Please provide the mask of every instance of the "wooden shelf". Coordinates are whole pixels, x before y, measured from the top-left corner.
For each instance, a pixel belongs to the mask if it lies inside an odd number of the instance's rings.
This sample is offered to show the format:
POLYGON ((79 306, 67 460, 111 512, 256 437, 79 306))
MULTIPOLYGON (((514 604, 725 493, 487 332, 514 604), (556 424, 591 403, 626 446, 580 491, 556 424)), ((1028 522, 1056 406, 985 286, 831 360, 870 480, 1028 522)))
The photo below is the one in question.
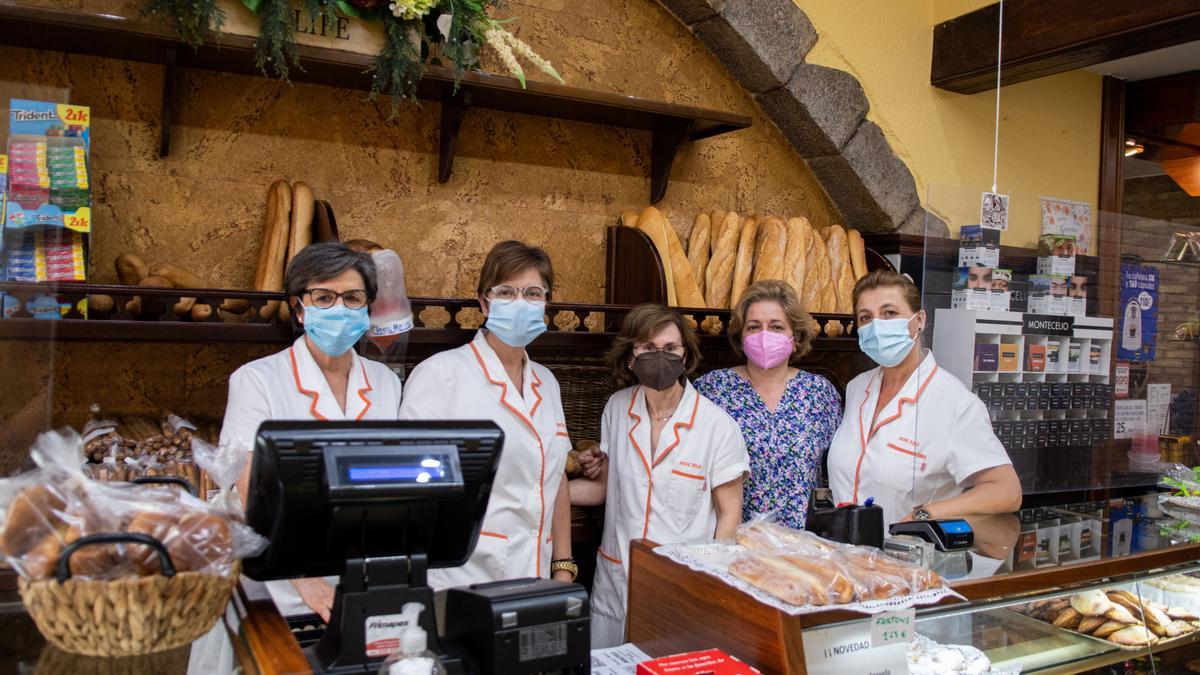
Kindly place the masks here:
MULTIPOLYGON (((649 131, 652 136, 650 201, 655 204, 665 196, 673 160, 682 144, 749 127, 753 120, 748 116, 566 86, 529 81, 524 89, 516 79, 474 71, 464 73, 456 89, 454 73, 450 68, 428 66, 418 87, 417 98, 441 103, 441 130, 439 140, 439 182, 446 182, 451 175, 457 138, 463 120, 469 108, 481 108, 649 131)), ((0 44, 162 64, 165 65, 161 154, 169 151, 169 121, 175 68, 182 67, 261 76, 254 64, 254 38, 240 35, 210 35, 205 44, 194 51, 161 25, 141 18, 17 5, 0 0, 0 44)), ((290 78, 294 81, 369 91, 374 56, 306 45, 297 45, 303 70, 291 68, 290 78)))

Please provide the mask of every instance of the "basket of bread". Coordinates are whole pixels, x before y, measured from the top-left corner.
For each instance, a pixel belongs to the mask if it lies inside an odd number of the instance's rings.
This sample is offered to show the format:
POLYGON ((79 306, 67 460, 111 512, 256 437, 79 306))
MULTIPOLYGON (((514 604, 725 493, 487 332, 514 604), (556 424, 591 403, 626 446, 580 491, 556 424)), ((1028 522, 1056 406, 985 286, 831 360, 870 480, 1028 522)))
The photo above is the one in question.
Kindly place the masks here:
POLYGON ((1020 613, 1069 631, 1103 640, 1122 648, 1137 649, 1192 633, 1200 627, 1200 617, 1193 610, 1156 603, 1125 589, 1115 588, 1106 590, 1094 589, 1059 598, 1040 600, 1013 608, 1020 613))
POLYGON ((806 531, 794 530, 761 518, 739 525, 735 543, 715 542, 677 544, 659 547, 656 552, 699 571, 708 573, 745 592, 760 601, 793 615, 824 610, 835 606, 839 609, 872 613, 934 603, 945 597, 958 597, 935 572, 889 556, 877 548, 844 544, 828 540, 806 531))
MULTIPOLYGON (((186 481, 176 478, 150 479, 164 484, 139 484, 93 480, 83 472, 83 439, 71 430, 40 435, 31 453, 37 469, 0 481, 0 555, 19 575, 19 590, 26 609, 46 640, 62 650, 93 656, 126 656, 174 649, 194 641, 209 630, 225 610, 239 575, 241 559, 259 554, 267 542, 242 522, 229 497, 230 479, 221 496, 212 503, 194 497, 186 481)), ((213 475, 236 476, 245 453, 206 448, 202 454, 218 463, 213 475)))

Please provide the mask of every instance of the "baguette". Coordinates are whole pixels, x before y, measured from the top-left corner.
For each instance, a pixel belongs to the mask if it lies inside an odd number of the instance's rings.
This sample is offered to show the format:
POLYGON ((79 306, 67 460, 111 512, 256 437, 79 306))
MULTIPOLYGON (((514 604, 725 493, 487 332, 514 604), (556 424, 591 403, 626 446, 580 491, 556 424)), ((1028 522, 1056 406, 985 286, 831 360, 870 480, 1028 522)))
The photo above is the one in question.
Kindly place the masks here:
POLYGON ((856 282, 868 273, 865 255, 865 242, 860 232, 853 229, 847 229, 848 245, 849 245, 854 281, 856 282))
POLYGON ((737 248, 740 235, 738 224, 739 218, 735 212, 727 212, 720 228, 713 228, 721 234, 711 238, 711 256, 705 272, 705 293, 706 307, 714 309, 727 309, 730 304, 729 300, 737 254, 737 248))
POLYGON ((755 263, 751 279, 755 282, 770 279, 783 279, 786 254, 786 225, 779 217, 769 216, 764 219, 759 227, 755 252, 755 263))
POLYGON ((827 605, 827 593, 818 578, 799 569, 779 559, 755 553, 751 553, 740 558, 731 564, 729 570, 731 574, 738 577, 785 602, 795 605, 827 605))
POLYGON ((635 210, 624 210, 620 215, 620 219, 622 226, 629 227, 637 227, 640 214, 635 210))
POLYGON ((831 265, 828 254, 827 244, 822 236, 813 236, 806 263, 806 271, 803 303, 807 311, 815 313, 826 313, 833 309, 828 306, 832 283, 831 270, 831 265))
POLYGON ((709 215, 701 212, 697 216, 688 240, 687 256, 699 291, 703 297, 705 285, 705 273, 711 254, 711 249, 710 245, 712 224, 709 215))
POLYGON ((783 278, 793 289, 796 293, 798 298, 803 298, 803 287, 806 268, 807 253, 812 241, 812 229, 806 218, 790 218, 787 223, 787 243, 785 251, 783 269, 783 278))
MULTIPOLYGON (((263 245, 255 290, 279 292, 283 290, 284 267, 287 251, 291 205, 291 189, 286 181, 280 180, 272 184, 268 198, 263 235, 263 245)), ((269 320, 274 319, 281 305, 280 301, 268 301, 260 311, 260 317, 269 320)))
POLYGON ((696 308, 705 308, 705 302, 690 263, 677 233, 664 218, 666 225, 666 231, 677 301, 679 307, 696 308))
POLYGON ((317 242, 338 241, 340 240, 337 229, 336 221, 331 207, 327 201, 317 200, 314 205, 315 222, 314 225, 314 237, 317 242))
POLYGON ((852 302, 851 297, 855 281, 853 273, 846 233, 840 225, 834 225, 829 228, 829 235, 827 243, 831 267, 831 278, 834 291, 836 295, 835 306, 829 310, 839 313, 848 314, 852 312, 852 302))
POLYGON ((668 231, 672 228, 659 210, 652 206, 646 208, 639 217, 637 227, 649 236, 658 252, 662 263, 665 279, 668 306, 678 306, 674 276, 673 263, 668 235, 668 231))
POLYGON ((749 285, 754 264, 754 254, 757 241, 758 217, 752 216, 745 219, 741 227, 729 304, 730 308, 736 305, 745 289, 749 285))
POLYGON ((728 212, 721 210, 715 210, 710 213, 711 230, 710 241, 715 247, 716 242, 720 239, 723 228, 728 212))
MULTIPOLYGON (((315 206, 315 202, 311 188, 306 183, 298 182, 292 186, 292 205, 291 209, 287 252, 284 266, 285 272, 287 267, 296 254, 312 242, 313 234, 313 221, 315 206)), ((280 322, 286 322, 290 320, 290 306, 286 302, 280 304, 278 312, 280 322)))
POLYGON ((148 266, 138 255, 130 253, 120 255, 116 258, 114 264, 118 278, 121 284, 131 286, 138 285, 141 280, 150 274, 148 266))
POLYGON ((835 604, 846 604, 855 600, 855 586, 832 561, 796 555, 783 555, 782 559, 803 572, 817 578, 824 589, 828 602, 835 604))

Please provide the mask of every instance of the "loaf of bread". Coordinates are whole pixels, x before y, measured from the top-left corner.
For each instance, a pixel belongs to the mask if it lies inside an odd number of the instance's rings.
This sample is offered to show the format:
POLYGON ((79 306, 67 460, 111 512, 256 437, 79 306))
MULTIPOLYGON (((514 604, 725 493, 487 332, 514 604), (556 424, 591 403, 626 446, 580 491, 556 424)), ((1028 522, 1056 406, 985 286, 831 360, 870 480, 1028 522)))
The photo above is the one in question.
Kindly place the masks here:
MULTIPOLYGON (((269 191, 263 229, 262 244, 255 284, 255 290, 282 292, 289 235, 292 192, 290 187, 286 181, 281 180, 273 183, 269 191)), ((276 317, 281 303, 277 301, 268 301, 260 311, 260 316, 265 319, 272 319, 276 317)))
POLYGON ((775 557, 753 553, 736 558, 729 568, 731 574, 790 604, 797 605, 827 605, 827 596, 825 589, 821 588, 819 579, 795 569, 788 563, 775 557))
POLYGON ((715 247, 716 242, 720 239, 727 214, 727 212, 722 210, 715 210, 709 213, 712 230, 710 236, 711 245, 715 247))
POLYGON ((61 513, 65 505, 65 501, 58 491, 44 485, 34 485, 25 489, 15 497, 9 506, 3 528, 0 532, 0 554, 15 557, 24 555, 40 543, 47 536, 65 531, 66 527, 61 518, 61 513))
POLYGON ((663 268, 666 289, 668 297, 667 302, 668 306, 678 306, 674 278, 668 232, 672 228, 656 207, 648 207, 639 215, 637 227, 649 236, 659 254, 663 268))
POLYGON ((865 252, 865 242, 860 232, 853 229, 848 229, 847 234, 853 272, 855 283, 868 273, 865 252))
POLYGON ((754 282, 770 279, 784 279, 786 254, 787 235, 785 223, 779 218, 774 216, 768 216, 760 223, 757 234, 757 243, 755 253, 755 262, 752 278, 754 282))
POLYGON ((625 210, 620 214, 621 224, 627 227, 637 227, 640 215, 636 210, 625 210))
POLYGON ((836 295, 836 302, 831 311, 844 314, 853 313, 851 296, 855 281, 853 273, 850 251, 845 230, 840 225, 834 225, 829 228, 829 235, 827 243, 831 267, 831 277, 836 295))
MULTIPOLYGON (((168 263, 159 263, 150 267, 150 275, 157 276, 167 279, 174 288, 187 288, 210 289, 216 287, 211 281, 182 267, 168 263)), ((249 302, 241 299, 227 299, 220 305, 220 309, 237 314, 244 314, 249 308, 249 302)), ((196 309, 197 305, 192 305, 192 320, 200 320, 196 309)), ((208 308, 208 312, 204 314, 203 318, 207 318, 207 314, 211 314, 211 308, 205 304, 200 304, 198 307, 208 308)))
POLYGON ((321 200, 317 200, 314 207, 314 237, 317 242, 339 241, 339 235, 337 230, 336 221, 331 207, 328 202, 321 200))
MULTIPOLYGON (((313 238, 313 223, 315 208, 315 199, 311 188, 303 182, 296 182, 292 188, 292 205, 289 222, 289 229, 287 251, 284 264, 285 276, 287 267, 298 252, 310 244, 313 238)), ((288 303, 281 303, 278 310, 279 320, 285 322, 290 319, 290 308, 288 303)))
POLYGON ((138 285, 142 278, 150 275, 149 268, 145 261, 135 254, 130 253, 126 253, 118 256, 115 260, 114 264, 118 278, 121 284, 130 286, 138 285))
POLYGON ((705 308, 705 302, 690 263, 677 233, 671 225, 667 222, 667 237, 677 301, 679 307, 692 308, 705 308))
POLYGON ((730 308, 736 305, 745 289, 750 283, 755 260, 754 255, 756 251, 758 224, 758 216, 750 216, 745 219, 741 226, 730 299, 730 308))
POLYGON ((807 220, 802 218, 790 218, 787 223, 787 243, 785 251, 783 269, 783 278, 795 291, 798 297, 802 299, 807 257, 808 252, 812 239, 812 229, 807 220))
POLYGON ((714 230, 721 234, 711 239, 711 256, 705 272, 705 298, 707 308, 726 309, 730 307, 730 298, 740 236, 739 219, 737 212, 727 212, 719 229, 714 226, 714 230))
POLYGON ((832 287, 832 269, 825 240, 822 236, 813 236, 806 262, 806 274, 804 288, 803 304, 807 311, 815 313, 824 313, 831 312, 836 306, 836 294, 832 287))
POLYGON ((705 285, 705 275, 711 252, 710 240, 711 234, 711 223, 709 215, 703 212, 697 215, 691 232, 688 239, 687 257, 699 291, 703 297, 705 285))

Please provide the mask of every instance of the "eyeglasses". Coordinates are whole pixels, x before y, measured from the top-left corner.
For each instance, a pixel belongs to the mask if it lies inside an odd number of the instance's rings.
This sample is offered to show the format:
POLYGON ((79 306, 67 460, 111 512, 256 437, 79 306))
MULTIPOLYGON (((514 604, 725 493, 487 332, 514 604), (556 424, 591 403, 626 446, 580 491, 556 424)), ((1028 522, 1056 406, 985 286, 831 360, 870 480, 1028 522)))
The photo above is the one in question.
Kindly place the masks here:
POLYGON ((365 307, 368 303, 368 296, 366 290, 354 289, 339 293, 330 289, 318 288, 305 289, 305 294, 309 296, 314 306, 323 309, 331 308, 340 297, 343 304, 347 309, 355 310, 365 307))
POLYGON ((492 287, 489 292, 490 294, 489 299, 501 302, 509 302, 514 301, 519 297, 531 303, 543 303, 547 301, 549 290, 536 284, 519 289, 511 285, 505 284, 492 287))
POLYGON ((685 355, 686 349, 683 345, 672 343, 665 345, 661 348, 648 343, 634 345, 632 352, 634 357, 653 352, 664 352, 672 355, 681 357, 685 355))

